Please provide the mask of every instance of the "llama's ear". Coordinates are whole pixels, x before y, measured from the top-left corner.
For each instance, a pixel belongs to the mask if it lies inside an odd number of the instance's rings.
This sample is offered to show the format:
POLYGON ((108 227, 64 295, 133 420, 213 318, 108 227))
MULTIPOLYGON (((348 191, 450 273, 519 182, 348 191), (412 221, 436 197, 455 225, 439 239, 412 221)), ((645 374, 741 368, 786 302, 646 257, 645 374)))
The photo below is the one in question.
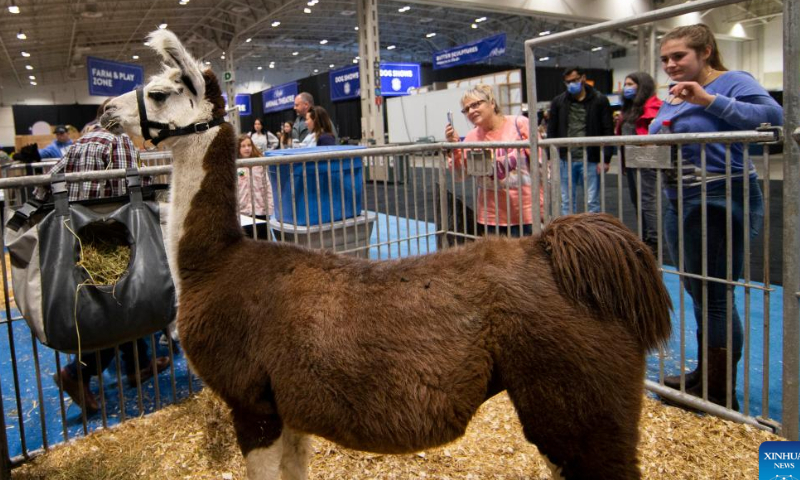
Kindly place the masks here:
POLYGON ((188 90, 197 96, 202 97, 204 93, 205 82, 201 71, 198 67, 198 63, 188 52, 174 33, 168 30, 157 30, 152 32, 148 36, 148 41, 151 47, 159 53, 167 64, 173 65, 181 71, 181 79, 186 86, 188 90))

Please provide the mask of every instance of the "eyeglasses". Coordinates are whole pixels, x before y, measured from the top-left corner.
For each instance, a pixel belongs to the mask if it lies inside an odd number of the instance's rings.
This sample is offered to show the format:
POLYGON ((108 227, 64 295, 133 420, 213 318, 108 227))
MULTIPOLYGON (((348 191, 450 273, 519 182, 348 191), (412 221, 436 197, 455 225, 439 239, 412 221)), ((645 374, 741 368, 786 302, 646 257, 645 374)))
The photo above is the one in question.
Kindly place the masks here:
POLYGON ((461 111, 461 113, 465 115, 469 113, 470 110, 476 109, 482 104, 486 101, 484 100, 479 100, 465 106, 461 111))

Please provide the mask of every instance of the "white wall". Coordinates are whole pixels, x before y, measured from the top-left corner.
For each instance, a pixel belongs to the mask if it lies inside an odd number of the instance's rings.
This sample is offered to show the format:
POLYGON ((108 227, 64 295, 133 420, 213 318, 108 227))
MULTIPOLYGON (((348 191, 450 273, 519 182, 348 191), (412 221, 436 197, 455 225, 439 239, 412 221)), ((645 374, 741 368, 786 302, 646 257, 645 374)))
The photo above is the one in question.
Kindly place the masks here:
POLYGON ((764 45, 762 56, 762 78, 759 79, 766 89, 783 90, 783 53, 782 49, 783 41, 783 17, 778 17, 762 27, 761 38, 761 45, 764 45))

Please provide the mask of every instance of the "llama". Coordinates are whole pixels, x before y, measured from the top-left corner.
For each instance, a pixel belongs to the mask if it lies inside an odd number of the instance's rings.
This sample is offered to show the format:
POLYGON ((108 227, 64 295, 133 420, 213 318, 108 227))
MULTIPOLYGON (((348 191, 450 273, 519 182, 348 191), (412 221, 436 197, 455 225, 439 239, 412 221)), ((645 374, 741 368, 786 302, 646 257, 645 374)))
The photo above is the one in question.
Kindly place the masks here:
POLYGON ((149 34, 149 43, 166 61, 163 71, 142 88, 110 101, 101 121, 109 130, 153 137, 171 147, 174 158, 167 244, 179 293, 178 334, 192 368, 231 408, 234 426, 249 480, 305 480, 310 454, 308 435, 315 434, 350 448, 380 453, 407 453, 442 445, 460 437, 479 406, 498 392, 508 391, 527 439, 537 446, 558 478, 640 479, 641 474, 636 453, 646 353, 669 338, 671 305, 652 254, 645 245, 613 217, 596 213, 554 219, 538 236, 519 239, 486 238, 469 245, 415 258, 376 262, 275 242, 260 242, 245 238, 237 221, 235 132, 223 119, 225 112, 219 84, 211 70, 203 71, 172 32, 161 30, 149 34))

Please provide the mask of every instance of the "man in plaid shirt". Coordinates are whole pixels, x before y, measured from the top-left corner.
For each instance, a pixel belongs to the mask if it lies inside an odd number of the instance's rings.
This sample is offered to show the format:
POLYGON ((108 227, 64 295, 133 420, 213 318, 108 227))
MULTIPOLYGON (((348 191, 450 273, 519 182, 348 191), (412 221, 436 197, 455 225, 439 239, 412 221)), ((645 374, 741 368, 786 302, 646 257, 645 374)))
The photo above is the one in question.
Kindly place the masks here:
MULTIPOLYGON (((96 125, 94 129, 81 137, 68 149, 66 155, 57 162, 48 173, 52 174, 61 172, 68 173, 115 169, 124 169, 138 167, 138 151, 129 137, 125 134, 115 135, 96 125)), ((99 180, 80 182, 68 182, 69 201, 71 201, 126 195, 125 178, 116 179, 99 180)), ((50 188, 37 187, 35 194, 37 198, 44 199, 50 188)), ((143 183, 147 183, 147 179, 143 179, 143 183)))

